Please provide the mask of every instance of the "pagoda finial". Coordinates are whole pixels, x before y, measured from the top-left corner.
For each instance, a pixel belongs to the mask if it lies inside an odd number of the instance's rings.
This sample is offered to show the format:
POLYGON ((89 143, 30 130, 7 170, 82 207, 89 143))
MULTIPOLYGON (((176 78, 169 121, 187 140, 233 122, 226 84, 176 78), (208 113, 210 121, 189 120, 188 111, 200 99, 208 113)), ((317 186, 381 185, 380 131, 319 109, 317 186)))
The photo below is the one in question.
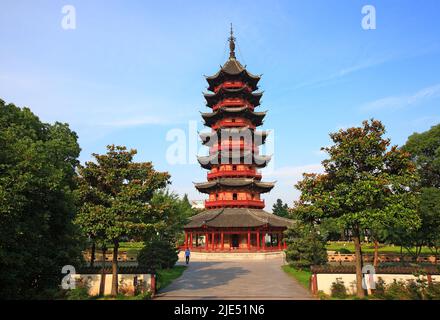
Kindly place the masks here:
POLYGON ((235 42, 236 38, 233 35, 233 29, 232 24, 231 22, 230 35, 229 40, 230 54, 229 59, 236 59, 235 52, 235 42))

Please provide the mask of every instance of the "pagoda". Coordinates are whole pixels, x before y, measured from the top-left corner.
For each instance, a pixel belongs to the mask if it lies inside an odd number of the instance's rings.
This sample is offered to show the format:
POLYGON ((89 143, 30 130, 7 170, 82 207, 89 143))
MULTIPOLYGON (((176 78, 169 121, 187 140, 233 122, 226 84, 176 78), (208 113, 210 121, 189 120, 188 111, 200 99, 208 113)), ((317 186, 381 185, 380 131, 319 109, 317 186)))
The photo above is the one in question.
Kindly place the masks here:
POLYGON ((192 217, 185 227, 185 247, 195 250, 215 252, 220 251, 254 251, 283 250, 286 244, 283 238, 283 231, 291 224, 291 220, 279 217, 264 211, 265 204, 260 194, 268 193, 274 186, 274 182, 262 182, 262 176, 258 169, 265 167, 270 160, 271 156, 259 154, 259 147, 265 143, 268 131, 257 131, 267 113, 254 111, 260 104, 262 93, 257 91, 260 77, 252 74, 235 58, 235 38, 231 27, 231 33, 229 39, 230 57, 215 75, 206 77, 209 92, 204 94, 206 104, 211 110, 207 113, 201 113, 206 126, 211 128, 210 133, 200 133, 203 145, 209 147, 209 155, 197 158, 203 168, 209 170, 207 174, 207 182, 195 183, 196 190, 210 196, 205 202, 205 211, 192 217))

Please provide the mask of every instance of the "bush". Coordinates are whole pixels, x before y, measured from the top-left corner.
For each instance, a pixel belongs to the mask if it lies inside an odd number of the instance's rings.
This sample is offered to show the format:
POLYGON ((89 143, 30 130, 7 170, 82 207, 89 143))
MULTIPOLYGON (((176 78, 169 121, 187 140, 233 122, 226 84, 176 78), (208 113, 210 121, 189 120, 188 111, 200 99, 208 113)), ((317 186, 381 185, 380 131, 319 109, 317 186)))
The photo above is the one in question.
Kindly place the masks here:
POLYGON ((335 298, 342 299, 348 298, 347 297, 347 291, 345 286, 344 281, 341 280, 341 278, 336 278, 336 282, 333 282, 331 288, 331 296, 335 298))
POLYGON ((440 282, 436 282, 428 285, 426 291, 426 299, 429 300, 440 300, 440 282))
POLYGON ((176 248, 169 241, 159 240, 155 239, 149 243, 146 243, 144 248, 140 250, 137 257, 138 265, 141 267, 145 267, 153 273, 156 273, 157 270, 162 269, 172 268, 178 260, 178 256, 176 248))
POLYGON ((386 286, 385 295, 385 299, 390 300, 410 300, 409 295, 406 287, 406 283, 403 281, 398 281, 394 280, 393 283, 390 284, 386 286))
POLYGON ((337 250, 336 253, 343 254, 350 254, 352 253, 349 249, 343 248, 341 248, 337 250))
POLYGON ((383 299, 385 298, 385 294, 386 286, 385 281, 382 279, 384 278, 379 277, 377 282, 376 283, 376 287, 374 290, 374 297, 378 298, 379 299, 383 299))
POLYGON ((69 300, 86 300, 90 298, 89 293, 88 294, 89 289, 87 285, 82 284, 78 284, 75 289, 68 290, 66 294, 66 299, 69 300))
POLYGON ((291 266, 297 269, 307 269, 314 265, 321 265, 327 263, 327 257, 326 242, 313 225, 297 221, 296 221, 295 225, 288 229, 286 233, 288 245, 288 248, 286 254, 286 258, 291 266))
POLYGON ((329 300, 330 298, 330 296, 326 294, 326 293, 321 290, 320 289, 317 293, 317 297, 321 300, 329 300))

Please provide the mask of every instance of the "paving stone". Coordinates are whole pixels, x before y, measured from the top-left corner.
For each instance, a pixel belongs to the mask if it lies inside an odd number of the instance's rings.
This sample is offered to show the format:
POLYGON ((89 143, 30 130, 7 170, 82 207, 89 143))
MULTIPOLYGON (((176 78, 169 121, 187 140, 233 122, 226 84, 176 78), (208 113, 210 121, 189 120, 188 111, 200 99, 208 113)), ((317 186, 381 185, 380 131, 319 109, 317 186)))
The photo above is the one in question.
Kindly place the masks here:
POLYGON ((312 295, 294 279, 286 274, 281 268, 281 262, 278 260, 267 260, 265 261, 253 261, 191 262, 181 277, 177 279, 171 284, 158 294, 157 299, 237 299, 241 300, 248 299, 296 299, 300 300, 309 299, 313 299, 312 295))

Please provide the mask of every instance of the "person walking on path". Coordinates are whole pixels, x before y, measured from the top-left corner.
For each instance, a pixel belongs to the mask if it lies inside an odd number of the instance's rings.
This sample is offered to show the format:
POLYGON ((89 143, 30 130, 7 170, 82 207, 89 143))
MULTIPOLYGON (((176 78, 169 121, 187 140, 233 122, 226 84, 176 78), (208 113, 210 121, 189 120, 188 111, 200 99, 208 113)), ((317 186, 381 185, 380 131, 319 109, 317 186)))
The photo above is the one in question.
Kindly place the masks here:
POLYGON ((190 254, 190 249, 187 247, 185 251, 185 254, 186 264, 189 264, 190 256, 191 252, 190 254))

